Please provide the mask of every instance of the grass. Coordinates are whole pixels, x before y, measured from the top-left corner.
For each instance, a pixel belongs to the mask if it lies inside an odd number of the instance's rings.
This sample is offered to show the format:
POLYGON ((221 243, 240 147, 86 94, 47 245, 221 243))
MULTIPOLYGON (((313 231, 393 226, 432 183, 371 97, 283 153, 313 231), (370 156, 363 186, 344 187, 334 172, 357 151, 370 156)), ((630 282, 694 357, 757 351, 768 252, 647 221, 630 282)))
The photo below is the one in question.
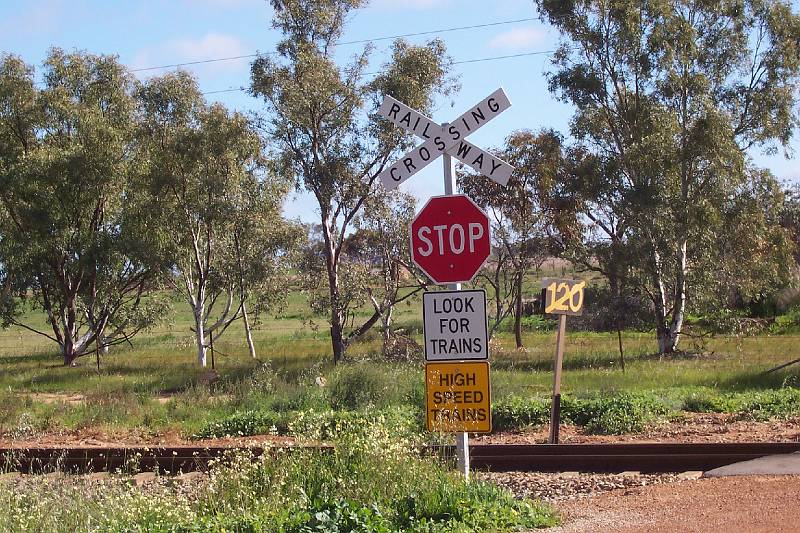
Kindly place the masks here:
MULTIPOLYGON (((419 410, 425 398, 421 365, 381 362, 379 336, 375 331, 350 347, 350 363, 333 368, 324 320, 310 316, 301 293, 292 293, 280 317, 264 317, 254 335, 260 362, 248 357, 241 326, 237 324, 216 342, 215 375, 197 367, 188 311, 176 300, 173 315, 168 321, 101 356, 99 373, 93 356, 80 358, 78 368, 65 368, 47 340, 16 327, 0 332, 0 432, 31 437, 42 432, 89 428, 113 433, 133 431, 144 435, 178 432, 186 436, 208 432, 216 434, 225 429, 212 429, 215 423, 246 424, 242 413, 252 412, 271 420, 276 417, 282 421, 300 411, 358 411, 409 407, 419 410), (60 400, 77 393, 82 397, 71 404, 60 400), (326 386, 316 384, 322 377, 326 386)), ((624 332, 626 371, 621 370, 616 334, 568 332, 562 387, 565 402, 627 395, 654 395, 660 399, 691 388, 716 394, 750 394, 796 387, 800 380, 800 364, 765 376, 762 371, 795 357, 798 336, 787 334, 737 338, 720 337, 707 340, 698 355, 686 354, 661 359, 653 355, 655 344, 651 333, 624 332)), ((493 398, 498 405, 514 397, 545 403, 551 392, 554 333, 534 319, 524 334, 525 349, 515 350, 511 333, 501 331, 491 343, 493 398)), ((398 308, 395 322, 421 342, 420 303, 416 299, 398 308)))
MULTIPOLYGON (((499 531, 556 524, 554 511, 533 502, 514 500, 509 493, 482 483, 465 483, 444 465, 415 455, 410 444, 442 438, 422 430, 423 374, 421 363, 392 363, 381 360, 379 335, 372 333, 351 347, 346 364, 333 367, 324 322, 313 323, 299 294, 292 294, 281 318, 266 317, 254 335, 260 361, 249 358, 240 325, 216 341, 215 373, 197 368, 190 328, 191 317, 177 303, 171 320, 102 356, 98 373, 93 356, 81 359, 77 368, 64 368, 52 346, 29 332, 11 328, 0 333, 0 433, 15 440, 71 430, 152 436, 176 432, 188 438, 271 433, 336 442, 335 454, 303 452, 268 455, 258 459, 240 455, 214 467, 208 482, 191 494, 169 488, 146 492, 122 482, 101 486, 58 483, 43 480, 21 489, 0 486, 0 530, 75 531, 103 530, 176 531, 499 531), (81 395, 70 404, 67 395, 81 395)), ((615 334, 569 332, 562 384, 563 418, 594 433, 615 434, 639 431, 653 421, 682 411, 730 413, 736 417, 763 420, 800 415, 800 365, 766 375, 762 371, 794 358, 799 337, 790 334, 708 339, 700 350, 665 358, 655 357, 653 335, 625 331, 626 369, 622 371, 615 334)), ((531 320, 524 335, 525 349, 515 350, 511 333, 503 331, 491 342, 494 428, 517 430, 544 423, 549 418, 554 335, 546 322, 531 320)), ((421 341, 419 301, 398 309, 396 324, 421 341)))
POLYGON ((342 531, 387 532, 403 531, 425 533, 483 531, 506 531, 557 525, 558 519, 552 508, 529 500, 517 500, 507 491, 481 481, 469 482, 430 458, 419 456, 387 421, 355 419, 339 425, 332 436, 337 446, 329 454, 310 449, 278 452, 255 458, 245 453, 233 454, 211 468, 209 479, 193 491, 175 491, 162 484, 146 491, 125 484, 55 483, 47 479, 13 489, 0 484, 0 531, 228 531, 337 532, 342 531))

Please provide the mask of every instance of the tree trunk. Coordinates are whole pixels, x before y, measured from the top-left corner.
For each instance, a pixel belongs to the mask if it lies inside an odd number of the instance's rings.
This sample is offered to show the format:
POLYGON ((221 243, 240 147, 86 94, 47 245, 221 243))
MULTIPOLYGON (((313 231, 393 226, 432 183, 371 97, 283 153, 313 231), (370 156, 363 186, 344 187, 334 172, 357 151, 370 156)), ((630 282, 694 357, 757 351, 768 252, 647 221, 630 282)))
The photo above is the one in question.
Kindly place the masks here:
POLYGON ((687 254, 687 241, 683 240, 680 245, 678 256, 678 264, 676 270, 676 281, 672 317, 669 330, 669 340, 673 351, 677 350, 682 331, 682 327, 685 316, 686 294, 687 254))
POLYGON ((327 220, 327 214, 323 214, 323 218, 326 222, 323 225, 323 236, 325 243, 325 252, 326 266, 328 277, 331 312, 331 326, 330 330, 334 364, 338 363, 344 355, 346 347, 343 336, 345 321, 341 308, 340 301, 340 296, 338 292, 338 260, 333 237, 330 225, 330 221, 327 220))
POLYGON ((388 351, 390 347, 391 337, 391 328, 392 318, 394 306, 389 306, 382 314, 381 316, 383 332, 382 331, 383 341, 383 348, 384 356, 390 355, 388 351))
POLYGON ((62 349, 63 354, 64 366, 70 367, 78 357, 77 353, 75 352, 74 347, 70 344, 69 348, 65 345, 62 349))
POLYGON ((207 352, 205 342, 205 336, 203 315, 204 311, 202 303, 200 303, 194 308, 196 344, 197 346, 198 362, 204 369, 207 365, 207 352))
POLYGON ((667 316, 666 309, 665 292, 663 284, 660 280, 660 271, 658 276, 656 309, 657 331, 657 337, 660 355, 676 353, 680 339, 685 315, 686 296, 687 244, 684 240, 679 248, 678 261, 672 306, 671 317, 667 316))
POLYGON ((653 251, 653 268, 652 279, 654 287, 654 307, 656 323, 656 332, 659 354, 664 355, 673 353, 675 348, 673 335, 672 337, 668 324, 666 294, 664 286, 661 258, 658 251, 653 251))
POLYGON ((331 336, 333 355, 333 360, 334 364, 338 364, 344 355, 345 349, 345 345, 343 339, 343 325, 339 319, 338 315, 335 311, 332 313, 331 336))
POLYGON ((241 306, 242 304, 243 321, 245 330, 246 340, 248 345, 250 356, 254 359, 258 358, 257 357, 252 337, 250 324, 245 302, 243 300, 241 306))
POLYGON ((516 289, 515 296, 514 327, 516 347, 518 349, 523 348, 522 333, 522 316, 523 304, 522 306, 523 293, 524 269, 520 269, 516 274, 516 289))

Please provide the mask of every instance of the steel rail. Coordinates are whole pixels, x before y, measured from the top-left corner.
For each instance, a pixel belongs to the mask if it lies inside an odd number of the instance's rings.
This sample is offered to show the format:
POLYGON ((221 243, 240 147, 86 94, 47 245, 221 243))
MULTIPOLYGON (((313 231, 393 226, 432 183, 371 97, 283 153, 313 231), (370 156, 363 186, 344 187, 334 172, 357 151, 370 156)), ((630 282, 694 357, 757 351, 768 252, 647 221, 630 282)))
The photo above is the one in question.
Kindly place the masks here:
MULTIPOLYGON (((650 473, 663 472, 703 471, 764 456, 800 452, 800 442, 744 443, 647 443, 531 445, 505 444, 471 445, 470 450, 472 469, 488 471, 525 471, 558 472, 562 471, 605 472, 637 471, 650 473)), ((22 448, 0 448, 0 473, 15 471, 30 473, 58 471, 78 473, 106 471, 159 471, 163 473, 173 473, 207 469, 213 461, 224 461, 227 454, 245 451, 257 457, 267 453, 319 452, 330 453, 334 447, 329 445, 284 445, 272 447, 179 446, 124 447, 22 448)), ((447 461, 455 461, 455 446, 436 446, 425 448, 424 452, 447 461)))

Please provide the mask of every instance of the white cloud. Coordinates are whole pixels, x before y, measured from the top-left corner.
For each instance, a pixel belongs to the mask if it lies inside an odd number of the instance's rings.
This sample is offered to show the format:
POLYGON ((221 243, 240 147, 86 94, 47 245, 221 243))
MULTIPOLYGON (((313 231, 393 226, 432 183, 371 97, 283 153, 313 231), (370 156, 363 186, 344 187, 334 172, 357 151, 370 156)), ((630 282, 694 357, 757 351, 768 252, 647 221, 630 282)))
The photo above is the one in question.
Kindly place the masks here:
POLYGON ((518 50, 542 43, 546 38, 544 31, 534 27, 517 28, 501 33, 497 35, 489 41, 489 47, 496 49, 518 50))
MULTIPOLYGON (((237 37, 220 33, 209 33, 199 39, 178 39, 168 41, 159 46, 149 47, 139 52, 130 63, 132 70, 170 64, 183 63, 213 59, 248 55, 254 53, 254 49, 237 37)), ((204 75, 218 75, 226 73, 241 72, 247 69, 250 58, 241 59, 191 65, 183 67, 194 72, 199 76, 204 75)), ((157 71, 146 71, 145 74, 153 74, 157 71)))

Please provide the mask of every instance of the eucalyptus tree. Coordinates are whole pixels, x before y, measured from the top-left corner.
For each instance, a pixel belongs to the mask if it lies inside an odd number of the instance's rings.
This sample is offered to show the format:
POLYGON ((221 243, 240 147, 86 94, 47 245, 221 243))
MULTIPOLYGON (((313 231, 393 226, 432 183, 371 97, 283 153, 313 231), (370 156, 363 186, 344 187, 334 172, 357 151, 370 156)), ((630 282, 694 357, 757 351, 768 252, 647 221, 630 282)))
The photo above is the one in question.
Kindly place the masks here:
POLYGON ((286 291, 288 265, 284 259, 291 251, 295 234, 279 213, 288 186, 266 170, 259 138, 248 119, 239 113, 231 113, 219 104, 206 105, 193 78, 181 72, 149 80, 139 91, 142 119, 139 133, 151 204, 149 208, 172 260, 173 275, 168 280, 191 308, 199 364, 206 367, 208 346, 239 319, 245 319, 245 332, 251 354, 255 356, 246 305, 249 300, 256 302, 257 309, 276 303, 286 291))
POLYGON ((493 261, 480 274, 479 281, 490 286, 495 309, 492 333, 506 316, 513 316, 516 345, 519 349, 523 346, 521 330, 525 274, 533 269, 538 269, 547 257, 552 254, 563 239, 562 231, 569 211, 552 209, 553 192, 563 178, 566 167, 562 150, 562 138, 553 131, 535 132, 524 130, 515 132, 507 138, 499 155, 516 168, 506 186, 501 186, 484 176, 465 174, 458 176, 463 191, 489 213, 494 243, 493 261), (557 225, 555 216, 562 218, 557 225))
POLYGON ((115 57, 51 50, 44 62, 39 84, 35 79, 35 69, 13 55, 0 56, 0 263, 2 267, 2 323, 22 327, 44 336, 59 345, 65 366, 91 351, 125 341, 164 314, 164 302, 149 290, 155 288, 166 264, 158 242, 152 234, 139 184, 139 171, 134 159, 135 102, 133 96, 135 81, 115 57), (27 313, 28 308, 44 311, 44 325, 27 313))
POLYGON ((361 261, 369 274, 362 285, 366 287, 367 296, 375 314, 379 314, 383 340, 384 355, 392 355, 394 342, 393 323, 395 308, 399 303, 406 301, 428 286, 424 276, 411 262, 408 232, 415 213, 416 202, 413 196, 397 191, 383 195, 374 195, 367 199, 362 212, 356 219, 354 233, 346 239, 345 254, 352 260, 361 261))
MULTIPOLYGON (((728 210, 738 193, 750 191, 760 175, 749 160, 748 150, 786 147, 798 123, 795 113, 800 55, 800 18, 788 2, 768 0, 707 1, 693 0, 664 0, 645 2, 630 0, 583 0, 571 2, 536 0, 543 17, 559 30, 564 40, 553 60, 555 70, 549 76, 551 90, 577 108, 571 124, 572 134, 614 172, 603 172, 604 182, 588 181, 583 191, 584 215, 611 229, 632 253, 630 271, 653 304, 659 351, 666 354, 677 349, 689 300, 699 301, 709 285, 708 275, 729 256, 719 245, 737 210, 728 210)), ((740 270, 739 276, 756 280, 757 271, 740 270)), ((765 226, 757 230, 768 236, 773 228, 765 226)), ((756 253, 773 262, 775 255, 756 253)), ((767 246, 769 238, 754 240, 767 246)))
POLYGON ((350 343, 379 320, 382 313, 377 310, 363 323, 347 327, 346 320, 358 298, 345 297, 342 291, 342 278, 351 277, 342 258, 345 241, 365 203, 373 195, 380 193, 376 177, 392 159, 409 146, 408 135, 375 115, 383 95, 388 93, 420 111, 429 111, 436 95, 446 95, 457 86, 445 74, 450 62, 441 41, 435 40, 424 46, 413 46, 403 41, 394 42, 389 60, 371 80, 367 72, 371 47, 366 47, 345 66, 338 66, 334 57, 348 15, 366 2, 359 0, 271 0, 275 15, 272 25, 283 33, 283 40, 278 44, 276 54, 259 56, 251 66, 251 93, 264 100, 265 110, 262 127, 277 151, 283 172, 294 179, 297 189, 308 192, 316 202, 323 242, 324 276, 328 295, 325 304, 329 318, 334 363, 339 361, 350 343))

